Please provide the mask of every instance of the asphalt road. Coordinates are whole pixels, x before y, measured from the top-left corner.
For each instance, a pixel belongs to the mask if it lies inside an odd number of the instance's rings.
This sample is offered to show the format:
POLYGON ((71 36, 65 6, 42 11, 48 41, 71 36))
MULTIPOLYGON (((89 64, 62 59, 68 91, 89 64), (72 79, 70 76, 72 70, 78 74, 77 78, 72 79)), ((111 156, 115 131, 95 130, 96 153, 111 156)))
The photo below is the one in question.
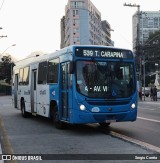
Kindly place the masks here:
MULTIPOLYGON (((53 125, 51 121, 45 118, 39 117, 23 118, 19 110, 14 109, 11 103, 11 97, 0 97, 0 133, 2 149, 2 154, 54 154, 76 154, 77 156, 81 156, 81 154, 90 154, 91 158, 97 154, 108 154, 113 155, 114 160, 116 156, 112 154, 120 154, 120 157, 124 156, 129 157, 131 153, 135 158, 139 153, 141 156, 150 154, 154 155, 158 153, 138 145, 113 136, 109 132, 113 130, 117 132, 137 138, 141 138, 140 130, 143 128, 144 132, 147 127, 146 134, 150 131, 146 125, 146 121, 137 119, 137 122, 130 123, 112 124, 104 133, 98 125, 88 125, 70 126, 65 130, 57 130, 53 125), (143 124, 144 128, 139 126, 143 124), (139 129, 135 128, 139 127, 139 129)), ((152 129, 156 125, 156 123, 152 125, 152 129)), ((148 136, 147 136, 149 140, 153 137, 148 136)), ((84 161, 87 162, 87 160, 84 161)), ((125 162, 125 160, 122 161, 125 162)), ((152 160, 149 161, 152 162, 152 160)))
POLYGON ((150 101, 150 98, 146 98, 146 101, 139 102, 138 112, 138 116, 137 121, 133 122, 129 122, 115 123, 110 126, 110 130, 117 132, 135 139, 137 139, 143 142, 145 142, 158 147, 160 148, 160 125, 160 100, 158 101, 150 101))

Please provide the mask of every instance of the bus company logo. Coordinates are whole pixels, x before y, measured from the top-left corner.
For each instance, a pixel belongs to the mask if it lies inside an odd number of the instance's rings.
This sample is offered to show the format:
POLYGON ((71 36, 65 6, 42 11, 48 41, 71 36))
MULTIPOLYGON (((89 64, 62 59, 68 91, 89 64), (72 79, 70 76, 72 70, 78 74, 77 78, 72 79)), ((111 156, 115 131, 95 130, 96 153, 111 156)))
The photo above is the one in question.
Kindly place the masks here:
POLYGON ((24 91, 24 95, 30 95, 30 90, 26 91, 24 91))
POLYGON ((40 90, 40 95, 46 95, 46 90, 40 90))
POLYGON ((52 92, 53 97, 54 96, 55 96, 56 93, 54 89, 52 92))

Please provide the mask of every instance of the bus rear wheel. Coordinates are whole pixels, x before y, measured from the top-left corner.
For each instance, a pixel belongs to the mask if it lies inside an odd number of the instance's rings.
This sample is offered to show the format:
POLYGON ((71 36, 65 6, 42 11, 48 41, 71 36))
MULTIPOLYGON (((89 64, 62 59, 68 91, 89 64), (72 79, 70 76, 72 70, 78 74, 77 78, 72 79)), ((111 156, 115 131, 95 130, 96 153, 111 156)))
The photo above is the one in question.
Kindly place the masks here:
POLYGON ((25 104, 23 100, 21 103, 21 113, 24 118, 27 118, 29 115, 30 114, 26 112, 25 109, 25 104))
POLYGON ((111 124, 109 123, 99 123, 101 127, 105 128, 109 126, 111 124))

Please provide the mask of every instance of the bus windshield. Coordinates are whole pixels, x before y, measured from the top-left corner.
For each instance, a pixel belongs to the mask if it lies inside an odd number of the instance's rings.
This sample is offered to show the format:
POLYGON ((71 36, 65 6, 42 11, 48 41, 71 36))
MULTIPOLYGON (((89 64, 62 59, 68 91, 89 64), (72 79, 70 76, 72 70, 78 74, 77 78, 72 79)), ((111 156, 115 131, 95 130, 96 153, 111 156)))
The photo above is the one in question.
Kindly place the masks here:
POLYGON ((92 60, 94 61, 77 61, 76 64, 76 83, 77 91, 81 94, 87 97, 92 98, 103 98, 107 99, 120 98, 125 98, 129 97, 135 92, 136 86, 134 68, 134 64, 130 62, 118 62, 106 61, 104 62, 98 61, 92 60))

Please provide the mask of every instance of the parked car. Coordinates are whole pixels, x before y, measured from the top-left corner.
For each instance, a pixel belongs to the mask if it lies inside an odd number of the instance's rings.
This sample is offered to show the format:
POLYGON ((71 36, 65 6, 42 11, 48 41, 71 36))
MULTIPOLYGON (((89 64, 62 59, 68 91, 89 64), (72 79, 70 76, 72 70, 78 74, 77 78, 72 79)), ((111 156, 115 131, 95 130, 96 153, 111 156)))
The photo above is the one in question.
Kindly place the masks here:
MULTIPOLYGON (((149 97, 150 93, 150 87, 145 87, 145 96, 148 97, 149 97)), ((144 87, 142 87, 142 96, 144 96, 144 87)))

